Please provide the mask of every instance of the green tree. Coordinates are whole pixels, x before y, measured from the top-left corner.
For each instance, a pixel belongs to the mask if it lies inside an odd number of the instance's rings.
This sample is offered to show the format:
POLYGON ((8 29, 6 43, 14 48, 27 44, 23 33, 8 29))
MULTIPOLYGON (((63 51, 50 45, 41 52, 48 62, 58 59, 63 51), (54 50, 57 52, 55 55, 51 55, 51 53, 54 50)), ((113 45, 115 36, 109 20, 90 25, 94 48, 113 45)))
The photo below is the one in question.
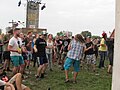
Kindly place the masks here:
POLYGON ((90 36, 91 37, 92 36, 91 32, 87 31, 82 31, 81 34, 85 37, 90 36))
POLYGON ((61 31, 56 34, 59 36, 63 35, 63 32, 61 31))
POLYGON ((98 38, 100 39, 102 37, 95 35, 92 36, 93 39, 98 38))

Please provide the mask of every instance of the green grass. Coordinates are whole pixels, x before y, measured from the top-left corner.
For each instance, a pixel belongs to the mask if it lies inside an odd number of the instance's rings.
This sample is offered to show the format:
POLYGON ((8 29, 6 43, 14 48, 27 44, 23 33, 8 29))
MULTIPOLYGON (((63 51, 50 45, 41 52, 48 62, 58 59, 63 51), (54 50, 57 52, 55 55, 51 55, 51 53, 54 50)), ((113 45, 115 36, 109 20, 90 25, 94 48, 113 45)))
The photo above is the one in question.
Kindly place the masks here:
MULTIPOLYGON (((54 66, 54 68, 52 72, 51 73, 48 69, 46 72, 48 74, 46 74, 44 79, 40 80, 36 80, 35 76, 37 68, 35 68, 31 67, 31 72, 32 72, 29 76, 29 78, 25 80, 24 84, 30 87, 31 89, 32 90, 48 90, 46 89, 50 88, 50 90, 111 90, 112 76, 113 75, 107 74, 107 69, 106 67, 103 71, 103 69, 98 69, 97 67, 98 74, 100 75, 95 75, 97 74, 91 71, 85 70, 87 69, 82 69, 79 73, 77 79, 77 84, 69 83, 64 83, 65 76, 64 75, 64 71, 62 71, 57 67, 59 66, 54 66)), ((72 80, 72 68, 69 73, 69 76, 72 80)), ((108 61, 105 62, 108 63, 108 61)))

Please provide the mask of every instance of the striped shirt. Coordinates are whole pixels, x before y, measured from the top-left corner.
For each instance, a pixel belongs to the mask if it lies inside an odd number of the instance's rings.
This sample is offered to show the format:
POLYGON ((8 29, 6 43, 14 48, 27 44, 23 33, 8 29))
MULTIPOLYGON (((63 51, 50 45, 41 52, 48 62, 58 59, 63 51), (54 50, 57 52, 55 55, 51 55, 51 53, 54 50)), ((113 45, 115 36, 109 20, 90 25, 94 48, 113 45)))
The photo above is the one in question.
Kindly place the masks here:
POLYGON ((80 60, 82 57, 83 49, 83 45, 79 42, 75 41, 77 40, 72 40, 70 44, 71 44, 71 49, 68 51, 67 56, 69 58, 76 60, 80 60))

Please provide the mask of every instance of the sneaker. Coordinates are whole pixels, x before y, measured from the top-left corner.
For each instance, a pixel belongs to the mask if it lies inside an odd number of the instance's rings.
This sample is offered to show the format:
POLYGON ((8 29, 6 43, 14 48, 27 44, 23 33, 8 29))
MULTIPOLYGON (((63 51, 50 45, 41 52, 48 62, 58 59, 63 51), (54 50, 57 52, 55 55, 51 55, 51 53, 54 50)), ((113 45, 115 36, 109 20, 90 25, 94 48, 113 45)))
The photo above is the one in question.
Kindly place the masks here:
POLYGON ((40 77, 36 75, 35 77, 38 79, 40 77))
POLYGON ((65 68, 61 68, 62 72, 64 69, 65 68))
POLYGON ((29 66, 25 67, 28 69, 29 69, 29 66))
POLYGON ((50 71, 53 71, 51 68, 50 71))
POLYGON ((22 79, 26 79, 25 78, 22 74, 22 79))
POLYGON ((112 74, 112 72, 107 72, 108 74, 112 74))
POLYGON ((65 83, 68 83, 69 81, 69 79, 65 80, 65 83))
POLYGON ((44 78, 44 74, 41 74, 40 78, 44 78))
POLYGON ((42 79, 40 77, 36 79, 40 81, 42 79))
POLYGON ((105 69, 103 66, 101 69, 105 69))
POLYGON ((8 67, 7 70, 8 72, 12 72, 12 69, 11 71, 8 67))
POLYGON ((49 90, 50 90, 50 88, 46 89, 49 90))
POLYGON ((73 81, 73 84, 76 84, 77 82, 78 81, 73 81))

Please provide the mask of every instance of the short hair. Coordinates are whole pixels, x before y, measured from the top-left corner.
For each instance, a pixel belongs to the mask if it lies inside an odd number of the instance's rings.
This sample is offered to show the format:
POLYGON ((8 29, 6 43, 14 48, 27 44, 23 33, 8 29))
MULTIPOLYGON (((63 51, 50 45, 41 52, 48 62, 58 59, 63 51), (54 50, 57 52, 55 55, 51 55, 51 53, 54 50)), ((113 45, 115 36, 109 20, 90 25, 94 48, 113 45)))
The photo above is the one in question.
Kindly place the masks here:
POLYGON ((16 28, 12 30, 14 31, 12 32, 20 30, 20 28, 16 28))

